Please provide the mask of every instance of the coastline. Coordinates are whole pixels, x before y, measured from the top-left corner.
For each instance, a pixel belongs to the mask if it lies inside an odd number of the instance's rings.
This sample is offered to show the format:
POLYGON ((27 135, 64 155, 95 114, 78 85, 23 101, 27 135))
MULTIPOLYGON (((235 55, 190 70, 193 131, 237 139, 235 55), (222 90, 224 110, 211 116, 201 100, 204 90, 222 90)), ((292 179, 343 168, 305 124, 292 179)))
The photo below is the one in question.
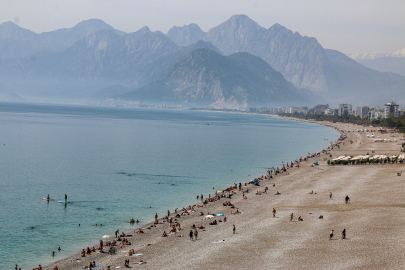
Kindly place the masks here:
MULTIPOLYGON (((217 202, 211 203, 197 210, 205 213, 223 213, 228 217, 228 221, 215 226, 210 226, 206 220, 202 221, 196 212, 178 219, 183 229, 179 234, 166 237, 160 237, 163 231, 169 232, 169 224, 160 224, 143 234, 129 233, 134 235, 128 239, 132 242, 131 246, 118 247, 117 255, 102 254, 97 252, 82 259, 78 253, 43 269, 52 269, 56 265, 61 269, 82 269, 91 261, 95 260, 100 269, 107 269, 108 264, 113 268, 119 266, 124 267, 124 260, 130 259, 132 267, 146 267, 152 269, 162 268, 167 269, 198 269, 204 267, 208 267, 216 269, 231 268, 242 269, 248 266, 247 261, 254 259, 257 265, 249 268, 298 268, 302 266, 306 268, 324 269, 349 268, 367 269, 370 265, 360 261, 338 264, 324 264, 325 259, 314 261, 313 257, 306 258, 300 251, 300 245, 294 244, 297 239, 300 244, 306 246, 305 241, 311 241, 309 235, 301 235, 302 229, 288 228, 292 224, 296 226, 303 225, 305 234, 314 230, 310 227, 325 230, 320 224, 316 224, 318 214, 322 213, 326 218, 320 222, 332 224, 343 218, 340 212, 362 210, 352 203, 349 210, 343 208, 344 204, 329 200, 329 192, 324 189, 333 190, 334 195, 340 191, 339 183, 326 183, 321 179, 329 176, 329 172, 338 169, 338 175, 348 175, 357 169, 370 170, 380 169, 385 170, 403 166, 401 164, 354 166, 328 166, 321 160, 326 157, 323 153, 319 158, 312 158, 308 161, 301 162, 299 170, 295 167, 287 170, 288 175, 283 174, 262 182, 260 187, 248 185, 250 192, 246 194, 249 200, 242 200, 241 192, 237 192, 230 201, 241 211, 241 215, 230 215, 231 208, 223 206, 224 198, 217 202), (188 240, 188 230, 192 224, 205 226, 207 230, 198 232, 201 240, 193 241, 188 240), (289 223, 289 215, 290 211, 299 213, 303 216, 304 222, 293 221, 289 223), (316 193, 320 188, 327 199, 316 200, 312 203, 312 198, 320 196, 316 194, 307 193, 312 190, 316 193), (143 253, 141 257, 125 257, 126 252, 130 249, 135 249, 135 253, 143 253), (298 261, 285 256, 291 252, 303 256, 298 261), (265 186, 269 187, 268 194, 254 195, 255 191, 262 191, 265 186), (271 210, 273 206, 277 209, 277 219, 271 219, 271 210), (339 216, 338 220, 326 216, 323 211, 339 216), (144 265, 138 266, 132 262, 141 260, 146 261, 144 265), (321 165, 317 167, 308 167, 316 160, 321 165), (237 226, 236 234, 232 235, 232 224, 237 226), (320 182, 318 188, 312 187, 314 181, 320 182), (278 196, 273 196, 277 188, 282 193, 278 196), (260 254, 248 252, 256 249, 260 250, 260 254), (220 240, 226 240, 223 242, 212 243, 220 240), (189 258, 184 262, 181 257, 189 258), (277 187, 271 187, 274 181, 277 187), (82 262, 75 262, 78 257, 82 262), (314 223, 308 228, 308 223, 314 223), (314 212, 308 215, 308 211, 314 212), (177 237, 180 233, 183 237, 177 237), (269 258, 274 259, 269 262, 269 258)), ((356 133, 346 133, 347 130, 354 130, 357 126, 340 124, 322 123, 328 126, 344 128, 343 132, 351 139, 356 133)), ((334 157, 340 152, 345 151, 349 153, 357 151, 353 146, 346 143, 346 145, 332 151, 334 157)), ((358 148, 367 149, 370 145, 366 138, 361 138, 360 144, 355 144, 358 148)), ((309 248, 320 251, 324 249, 326 233, 322 233, 322 245, 309 248)), ((394 265, 400 265, 401 260, 397 260, 394 265)), ((394 149, 386 149, 392 152, 399 152, 394 149)), ((362 207, 366 207, 367 202, 363 202, 362 207)), ((354 184, 356 188, 360 188, 358 184, 354 184)), ((353 233, 348 228, 348 234, 353 233)), ((349 224, 354 222, 348 219, 349 224)))

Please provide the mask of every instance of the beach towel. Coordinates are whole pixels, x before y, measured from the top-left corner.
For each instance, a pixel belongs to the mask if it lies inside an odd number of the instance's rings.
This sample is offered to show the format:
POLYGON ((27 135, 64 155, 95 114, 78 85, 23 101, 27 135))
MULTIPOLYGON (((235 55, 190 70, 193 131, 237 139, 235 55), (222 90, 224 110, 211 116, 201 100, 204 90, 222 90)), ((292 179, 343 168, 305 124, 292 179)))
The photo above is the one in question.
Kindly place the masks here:
POLYGON ((224 240, 221 240, 212 242, 213 243, 218 243, 226 241, 224 240))

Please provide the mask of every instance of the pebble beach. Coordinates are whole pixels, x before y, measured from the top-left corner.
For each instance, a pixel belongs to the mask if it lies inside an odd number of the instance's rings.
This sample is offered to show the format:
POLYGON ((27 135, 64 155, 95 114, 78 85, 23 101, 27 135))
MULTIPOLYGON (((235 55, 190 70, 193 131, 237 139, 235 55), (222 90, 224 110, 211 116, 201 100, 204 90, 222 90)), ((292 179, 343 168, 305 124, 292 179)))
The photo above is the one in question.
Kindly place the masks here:
MULTIPOLYGON (((377 132, 357 132, 361 127, 351 124, 319 122, 337 130, 347 137, 339 146, 317 156, 295 164, 284 172, 267 179, 260 180, 260 186, 249 184, 242 187, 250 191, 244 195, 248 198, 243 200, 242 192, 237 189, 231 199, 223 197, 214 202, 210 202, 203 206, 201 199, 196 199, 194 210, 175 219, 182 226, 180 231, 170 234, 171 229, 168 222, 162 222, 162 217, 158 218, 159 224, 143 226, 144 233, 129 232, 127 238, 131 245, 116 245, 116 255, 96 251, 82 258, 79 249, 77 255, 65 259, 43 269, 84 269, 91 261, 95 261, 97 269, 114 269, 125 268, 125 261, 129 259, 129 267, 136 269, 314 269, 404 269, 405 262, 404 225, 405 219, 405 175, 397 175, 405 168, 405 164, 328 165, 326 161, 339 156, 353 156, 364 155, 373 151, 379 155, 400 155, 400 145, 404 142, 401 135, 381 134, 377 132), (189 232, 193 225, 206 228, 198 229, 198 240, 190 240, 189 232), (389 142, 376 142, 366 135, 373 133, 381 139, 390 138, 396 140, 389 142), (132 249, 140 256, 129 256, 125 255, 132 249), (210 219, 204 217, 209 214, 224 214, 210 219), (222 205, 226 201, 230 201, 236 208, 222 205), (342 239, 341 233, 346 228, 346 239, 342 239), (345 203, 345 196, 350 196, 350 204, 345 203), (218 225, 208 225, 214 220, 218 220, 218 225), (164 231, 169 234, 167 237, 160 237, 164 231), (241 214, 230 214, 238 209, 241 214), (330 240, 330 233, 334 229, 334 235, 330 240), (276 208, 275 218, 271 211, 276 208), (292 212, 294 219, 290 220, 292 212)), ((110 238, 103 239, 104 242, 115 240, 113 230, 110 238)), ((174 209, 168 209, 174 219, 174 209)), ((108 251, 109 247, 104 247, 104 251, 108 251)))

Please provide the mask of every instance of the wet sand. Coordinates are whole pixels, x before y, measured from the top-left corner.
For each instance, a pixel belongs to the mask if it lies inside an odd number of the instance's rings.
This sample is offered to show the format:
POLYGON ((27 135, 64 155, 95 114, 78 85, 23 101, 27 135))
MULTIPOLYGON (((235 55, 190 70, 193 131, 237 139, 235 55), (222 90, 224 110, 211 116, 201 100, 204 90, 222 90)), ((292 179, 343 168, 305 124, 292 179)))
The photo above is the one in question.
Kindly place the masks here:
MULTIPOLYGON (((230 200, 242 214, 236 215, 230 213, 235 210, 221 204, 229 199, 223 198, 202 208, 198 208, 196 212, 178 219, 182 229, 179 234, 160 237, 163 231, 170 232, 169 224, 160 224, 143 234, 129 233, 134 236, 128 238, 132 245, 117 249, 116 255, 110 255, 97 252, 83 258, 78 254, 57 263, 58 269, 83 269, 91 261, 95 260, 100 269, 124 268, 124 261, 130 259, 130 268, 139 269, 387 269, 405 269, 405 229, 403 228, 405 220, 405 174, 397 177, 397 172, 405 169, 405 164, 363 165, 342 165, 328 166, 324 159, 333 159, 324 155, 301 162, 299 167, 289 168, 285 173, 260 182, 260 186, 248 185, 249 191, 246 195, 249 200, 242 200, 242 193, 238 192, 230 200), (201 220, 200 211, 212 213, 222 213, 228 218, 228 222, 220 222, 214 226, 207 225, 212 220, 201 220), (205 231, 199 230, 199 240, 191 241, 188 235, 193 224, 206 227, 205 231), (136 253, 143 253, 139 257, 125 256, 129 249, 134 249, 136 253), (255 195, 256 191, 264 191, 266 185, 269 189, 266 194, 255 195), (346 229, 346 239, 342 241, 341 236, 342 229, 346 229), (273 207, 277 210, 276 218, 271 217, 273 207), (350 196, 351 204, 345 204, 346 195, 350 196), (330 241, 329 234, 334 229, 334 237, 330 241), (141 260, 148 262, 142 265, 134 264, 141 260), (319 161, 319 166, 311 167, 314 161, 319 161), (290 221, 290 214, 294 212, 294 220, 290 221), (235 235, 232 231, 233 225, 237 226, 235 235), (296 221, 300 215, 304 221, 296 221), (331 191, 333 194, 332 199, 328 198, 331 191), (313 190, 314 194, 307 194, 313 190), (275 195, 278 190, 281 194, 275 195), (318 219, 321 214, 324 218, 318 219)), ((349 156, 363 155, 375 149, 375 154, 400 155, 400 136, 390 138, 398 141, 386 143, 377 142, 355 131, 360 126, 327 123, 336 128, 346 131, 348 138, 342 146, 331 151, 333 158, 347 154, 349 156)), ((389 134, 382 135, 376 132, 376 137, 389 138, 389 134)), ((43 269, 55 269, 53 265, 43 269)))

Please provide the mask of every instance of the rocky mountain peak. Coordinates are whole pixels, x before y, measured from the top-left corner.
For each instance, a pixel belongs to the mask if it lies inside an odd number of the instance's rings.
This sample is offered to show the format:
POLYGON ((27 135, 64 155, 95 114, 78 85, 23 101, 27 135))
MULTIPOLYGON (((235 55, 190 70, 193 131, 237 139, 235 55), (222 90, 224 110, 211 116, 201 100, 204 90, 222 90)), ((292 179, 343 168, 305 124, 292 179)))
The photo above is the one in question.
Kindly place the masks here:
POLYGON ((137 31, 138 32, 144 34, 151 33, 150 28, 149 30, 148 26, 144 26, 144 27, 137 31))
POLYGON ((168 31, 167 36, 174 41, 177 45, 182 46, 186 46, 194 43, 197 41, 202 39, 206 33, 202 31, 198 25, 194 23, 187 25, 185 25, 181 27, 174 26, 168 31))
POLYGON ((9 21, 1 24, 0 25, 0 40, 5 40, 9 39, 12 40, 28 40, 33 38, 38 35, 37 34, 29 30, 22 28, 13 22, 9 21))
POLYGON ((88 19, 90 20, 86 20, 82 21, 76 25, 72 28, 68 29, 72 32, 76 32, 79 33, 84 36, 91 34, 99 30, 106 29, 113 29, 113 27, 103 21, 99 19, 88 19))

